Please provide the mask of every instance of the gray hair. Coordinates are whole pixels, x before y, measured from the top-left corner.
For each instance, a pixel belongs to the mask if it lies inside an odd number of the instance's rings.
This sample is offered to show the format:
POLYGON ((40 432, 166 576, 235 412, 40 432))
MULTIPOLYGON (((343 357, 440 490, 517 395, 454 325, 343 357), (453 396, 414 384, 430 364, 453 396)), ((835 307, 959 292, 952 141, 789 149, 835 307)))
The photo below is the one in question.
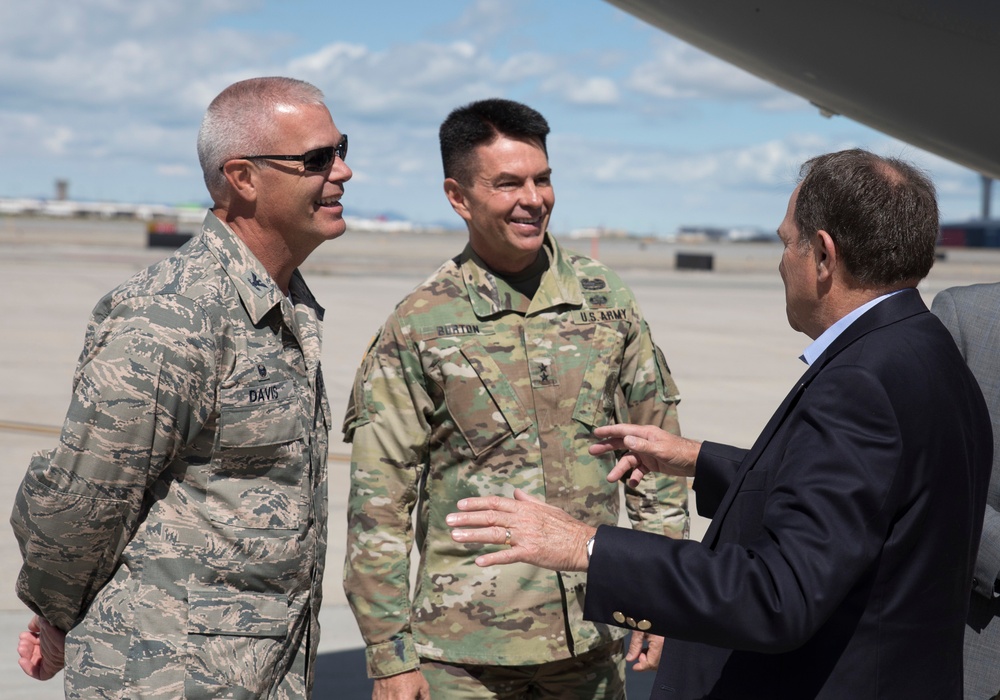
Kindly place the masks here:
POLYGON ((273 116, 275 109, 282 105, 323 105, 323 93, 310 83, 286 77, 260 77, 237 82, 224 89, 210 104, 201 123, 197 145, 198 155, 207 189, 217 204, 226 200, 227 183, 220 169, 227 161, 243 155, 262 153, 274 139, 273 116))

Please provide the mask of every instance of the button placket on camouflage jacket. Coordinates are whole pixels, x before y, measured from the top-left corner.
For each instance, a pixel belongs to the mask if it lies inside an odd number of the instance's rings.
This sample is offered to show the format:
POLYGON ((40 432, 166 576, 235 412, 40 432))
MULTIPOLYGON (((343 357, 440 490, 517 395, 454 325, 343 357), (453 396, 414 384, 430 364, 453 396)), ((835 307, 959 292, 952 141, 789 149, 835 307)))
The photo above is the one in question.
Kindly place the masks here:
POLYGON ((305 698, 316 647, 327 519, 326 467, 329 415, 320 366, 320 308, 297 272, 290 283, 294 309, 243 243, 210 212, 199 237, 105 296, 95 308, 74 380, 73 397, 57 448, 35 455, 16 498, 12 521, 25 561, 17 583, 19 597, 53 624, 68 630, 65 685, 68 697, 174 698, 207 696, 305 698))
MULTIPOLYGON (((551 262, 526 313, 518 313, 468 247, 398 305, 367 353, 358 374, 345 421, 345 439, 353 443, 345 588, 366 642, 369 673, 377 678, 415 668, 420 656, 460 663, 495 665, 535 664, 579 654, 622 637, 623 631, 582 620, 585 574, 549 572, 521 564, 481 569, 472 561, 481 548, 453 543, 444 519, 462 497, 498 494, 509 496, 518 487, 594 525, 618 523, 619 487, 604 479, 614 463, 613 456, 593 457, 587 452, 596 426, 627 420, 656 425, 677 433, 677 390, 631 292, 611 270, 593 260, 563 252, 551 238, 546 239, 551 262), (421 554, 415 594, 409 597, 409 553, 414 540, 421 554), (411 514, 417 506, 416 533, 411 532, 411 514)), ((625 493, 628 518, 637 528, 680 538, 688 531, 686 482, 660 477, 625 493)))

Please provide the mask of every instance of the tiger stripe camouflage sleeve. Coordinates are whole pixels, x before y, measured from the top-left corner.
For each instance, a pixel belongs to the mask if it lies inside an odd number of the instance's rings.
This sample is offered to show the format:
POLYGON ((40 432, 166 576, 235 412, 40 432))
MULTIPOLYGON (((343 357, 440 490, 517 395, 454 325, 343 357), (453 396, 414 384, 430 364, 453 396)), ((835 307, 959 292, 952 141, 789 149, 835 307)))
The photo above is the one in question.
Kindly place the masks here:
POLYGON ((95 310, 74 380, 72 399, 57 448, 34 456, 17 496, 11 520, 25 562, 17 582, 17 594, 33 609, 62 630, 72 627, 110 576, 142 511, 144 494, 185 439, 198 431, 206 417, 204 406, 212 404, 212 378, 216 361, 216 346, 207 318, 192 301, 176 296, 124 300, 110 308, 95 310))

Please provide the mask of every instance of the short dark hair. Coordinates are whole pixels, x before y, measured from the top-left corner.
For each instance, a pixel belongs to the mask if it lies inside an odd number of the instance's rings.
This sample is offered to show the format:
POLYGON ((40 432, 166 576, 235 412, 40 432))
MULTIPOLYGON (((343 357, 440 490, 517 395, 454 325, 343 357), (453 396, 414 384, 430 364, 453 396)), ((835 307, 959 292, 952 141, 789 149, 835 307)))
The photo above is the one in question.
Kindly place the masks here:
POLYGON ((895 158, 884 158, 861 149, 851 149, 819 156, 808 161, 802 166, 794 219, 802 239, 809 240, 819 229, 829 233, 847 270, 859 284, 871 289, 888 289, 926 276, 934 263, 934 250, 939 228, 939 217, 934 185, 926 174, 911 164, 895 158))
POLYGON ((473 102, 453 110, 440 126, 439 137, 445 178, 450 178, 467 185, 473 176, 475 148, 481 145, 491 143, 501 136, 525 140, 537 140, 547 157, 546 137, 550 130, 547 121, 539 112, 519 102, 497 98, 492 98, 473 102))

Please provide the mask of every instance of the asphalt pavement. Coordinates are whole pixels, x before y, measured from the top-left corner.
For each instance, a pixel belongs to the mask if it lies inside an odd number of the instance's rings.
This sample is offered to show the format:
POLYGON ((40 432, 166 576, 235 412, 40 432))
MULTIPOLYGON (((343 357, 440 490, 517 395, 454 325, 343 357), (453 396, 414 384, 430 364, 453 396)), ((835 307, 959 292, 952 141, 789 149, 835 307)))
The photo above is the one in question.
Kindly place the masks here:
MULTIPOLYGON (((787 327, 783 289, 776 270, 782 247, 772 243, 671 243, 633 240, 563 241, 564 245, 608 262, 632 286, 681 391, 680 420, 684 434, 748 447, 805 366, 796 358, 810 340, 787 327), (712 270, 676 269, 679 253, 711 259, 712 270)), ((8 303, 8 326, 0 347, 0 514, 6 515, 32 453, 54 446, 69 398, 72 377, 90 310, 104 293, 137 271, 170 253, 169 249, 147 247, 143 226, 129 222, 30 220, 0 217, 0 289, 8 303)), ((367 344, 396 302, 465 244, 461 233, 349 232, 341 239, 324 244, 302 268, 315 297, 326 307, 323 365, 336 426, 342 417, 355 369, 367 344)), ((369 699, 371 684, 365 677, 363 645, 341 587, 349 474, 349 449, 332 434, 330 462, 330 534, 315 698, 369 699)), ((31 616, 13 593, 21 558, 9 526, 0 528, 0 653, 0 700, 52 700, 63 697, 60 677, 42 684, 25 676, 16 665, 17 636, 31 616)), ((1000 250, 948 250, 920 288, 928 304, 935 293, 948 286, 1000 280, 1000 250)), ((631 698, 648 697, 651 675, 629 679, 631 698)), ((708 522, 695 516, 693 538, 700 538, 708 522)))

